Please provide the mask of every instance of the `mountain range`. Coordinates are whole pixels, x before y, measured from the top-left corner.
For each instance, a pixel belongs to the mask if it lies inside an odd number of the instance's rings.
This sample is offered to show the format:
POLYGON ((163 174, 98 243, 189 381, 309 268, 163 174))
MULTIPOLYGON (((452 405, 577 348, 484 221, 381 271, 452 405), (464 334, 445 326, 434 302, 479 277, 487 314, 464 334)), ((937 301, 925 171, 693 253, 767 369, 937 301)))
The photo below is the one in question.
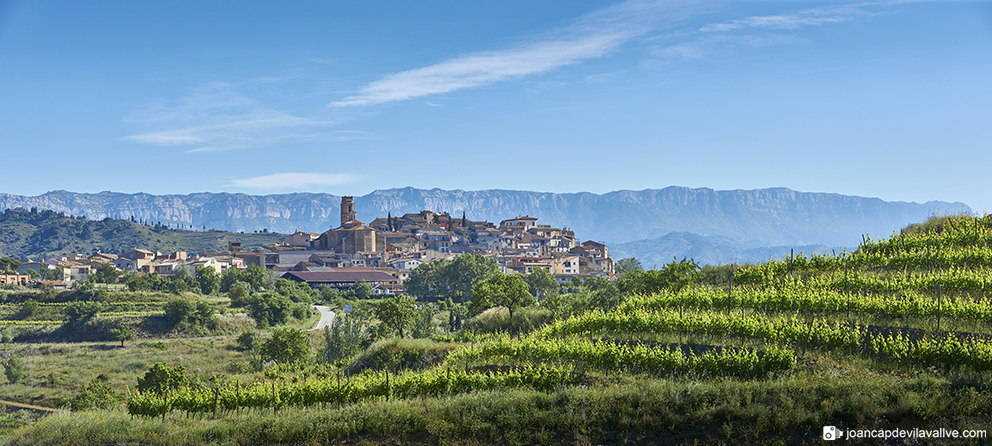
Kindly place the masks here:
MULTIPOLYGON (((637 191, 623 190, 602 194, 586 193, 558 193, 506 190, 482 190, 476 191, 404 188, 375 191, 354 199, 359 220, 369 222, 375 218, 427 210, 494 222, 521 215, 539 217, 539 223, 571 228, 580 239, 608 242, 616 253, 652 253, 665 246, 695 246, 720 252, 713 259, 766 255, 769 247, 775 252, 803 247, 821 248, 857 246, 862 234, 887 237, 900 227, 937 215, 972 212, 969 206, 959 202, 888 202, 880 199, 827 193, 800 192, 784 188, 715 191, 711 188, 670 187, 637 191)), ((319 233, 339 225, 340 196, 323 193, 296 193, 272 195, 254 195, 223 193, 197 193, 185 195, 161 195, 103 192, 94 194, 54 191, 37 196, 0 194, 0 210, 17 207, 47 209, 92 219, 116 217, 200 228, 250 232, 263 229, 273 232, 289 233, 300 230, 319 233)))

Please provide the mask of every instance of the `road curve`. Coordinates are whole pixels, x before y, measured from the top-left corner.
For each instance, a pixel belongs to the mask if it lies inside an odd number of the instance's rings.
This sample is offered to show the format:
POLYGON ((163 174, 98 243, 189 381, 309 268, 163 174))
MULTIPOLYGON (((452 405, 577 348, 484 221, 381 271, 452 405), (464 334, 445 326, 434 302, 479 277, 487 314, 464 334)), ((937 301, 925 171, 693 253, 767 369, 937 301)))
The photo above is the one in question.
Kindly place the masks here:
POLYGON ((330 327, 333 325, 336 315, 329 307, 325 306, 317 305, 313 306, 321 313, 321 317, 319 321, 316 326, 308 331, 320 330, 326 327, 330 327))

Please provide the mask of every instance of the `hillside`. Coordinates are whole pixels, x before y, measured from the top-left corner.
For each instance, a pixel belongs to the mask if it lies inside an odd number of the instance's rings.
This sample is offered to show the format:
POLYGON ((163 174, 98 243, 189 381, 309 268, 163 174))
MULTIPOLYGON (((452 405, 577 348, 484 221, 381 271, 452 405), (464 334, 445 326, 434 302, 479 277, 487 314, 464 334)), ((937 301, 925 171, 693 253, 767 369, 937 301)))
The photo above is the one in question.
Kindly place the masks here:
MULTIPOLYGON (((879 199, 824 193, 799 192, 783 188, 721 191, 673 186, 639 191, 617 191, 603 194, 583 193, 557 193, 505 190, 485 190, 475 191, 407 188, 379 190, 354 199, 360 220, 367 222, 377 217, 429 210, 460 215, 465 212, 470 219, 496 222, 519 215, 540 217, 540 223, 572 228, 579 237, 615 244, 661 237, 672 232, 687 232, 706 237, 719 236, 755 246, 784 246, 807 245, 848 246, 865 233, 874 236, 888 236, 893 229, 937 215, 971 212, 966 204, 931 201, 924 203, 888 202, 879 199)), ((288 233, 300 230, 319 232, 338 226, 340 197, 328 194, 302 193, 260 196, 223 193, 202 193, 183 195, 128 194, 108 192, 89 194, 55 191, 33 197, 0 194, 0 209, 36 207, 99 220, 109 216, 209 228, 249 232, 266 228, 270 231, 288 233)))
POLYGON ((90 220, 83 217, 74 217, 50 210, 19 212, 7 211, 0 214, 0 257, 29 258, 59 257, 71 253, 87 254, 99 252, 120 254, 138 248, 162 251, 186 251, 192 253, 227 250, 227 241, 240 240, 245 248, 249 248, 277 242, 283 235, 274 233, 236 233, 214 230, 203 231, 170 229, 155 222, 152 226, 126 220, 107 218, 100 220, 90 220))
MULTIPOLYGON (((208 375, 194 371, 185 354, 165 365, 187 365, 195 379, 169 393, 132 390, 134 379, 116 381, 126 405, 113 400, 106 410, 80 410, 52 415, 11 433, 11 444, 368 444, 678 444, 821 444, 824 439, 850 439, 860 432, 895 432, 900 442, 853 440, 852 444, 987 445, 992 403, 992 309, 988 304, 992 282, 992 216, 936 218, 888 238, 864 238, 856 251, 775 261, 735 269, 732 284, 710 285, 699 282, 695 265, 672 263, 659 270, 632 273, 614 283, 568 284, 514 318, 494 307, 466 321, 461 328, 444 328, 457 305, 446 310, 421 302, 429 321, 442 323, 408 340, 391 338, 365 349, 379 354, 373 366, 358 372, 343 366, 363 357, 358 347, 342 361, 318 360, 314 368, 271 368, 272 373, 232 376, 210 388, 198 384, 208 375), (428 350, 433 360, 420 361, 428 350)), ((136 345, 106 359, 130 362, 128 368, 141 371, 152 365, 133 353, 147 347, 136 345)), ((73 358, 31 346, 1 347, 55 362, 73 358)), ((220 347, 229 362, 242 361, 251 353, 220 347)), ((330 336, 324 344, 311 342, 311 348, 332 347, 330 336)), ((343 321, 362 315, 340 313, 343 321)))

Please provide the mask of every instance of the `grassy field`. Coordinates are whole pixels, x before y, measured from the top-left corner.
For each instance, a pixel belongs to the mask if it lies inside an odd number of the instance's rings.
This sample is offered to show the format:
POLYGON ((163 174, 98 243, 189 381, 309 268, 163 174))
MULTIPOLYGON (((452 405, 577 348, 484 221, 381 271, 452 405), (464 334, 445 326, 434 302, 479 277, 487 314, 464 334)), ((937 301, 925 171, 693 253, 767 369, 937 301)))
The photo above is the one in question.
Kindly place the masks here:
MULTIPOLYGON (((107 376, 109 386, 121 391, 135 386, 137 379, 142 376, 156 363, 161 362, 173 365, 180 365, 206 380, 216 376, 242 375, 245 380, 261 379, 265 374, 251 370, 251 353, 238 350, 235 335, 208 339, 168 339, 127 342, 123 348, 117 342, 37 344, 0 344, 0 359, 15 354, 23 358, 28 376, 24 382, 12 384, 0 374, 0 386, 3 390, 1 399, 56 408, 64 405, 66 400, 78 393, 99 375, 107 376)), ((312 328, 319 319, 319 315, 293 325, 312 328)), ((315 347, 319 345, 321 333, 316 332, 309 334, 315 347)))

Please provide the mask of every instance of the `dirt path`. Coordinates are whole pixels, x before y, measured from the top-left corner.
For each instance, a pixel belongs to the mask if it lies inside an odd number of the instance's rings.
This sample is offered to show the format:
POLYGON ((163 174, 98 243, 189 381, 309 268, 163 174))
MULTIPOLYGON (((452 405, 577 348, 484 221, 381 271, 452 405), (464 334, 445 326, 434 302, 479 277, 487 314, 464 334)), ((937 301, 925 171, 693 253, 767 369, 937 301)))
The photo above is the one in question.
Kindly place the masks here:
POLYGON ((16 409, 20 409, 49 413, 56 412, 59 410, 57 409, 20 403, 3 400, 0 400, 0 405, 7 406, 16 409))

